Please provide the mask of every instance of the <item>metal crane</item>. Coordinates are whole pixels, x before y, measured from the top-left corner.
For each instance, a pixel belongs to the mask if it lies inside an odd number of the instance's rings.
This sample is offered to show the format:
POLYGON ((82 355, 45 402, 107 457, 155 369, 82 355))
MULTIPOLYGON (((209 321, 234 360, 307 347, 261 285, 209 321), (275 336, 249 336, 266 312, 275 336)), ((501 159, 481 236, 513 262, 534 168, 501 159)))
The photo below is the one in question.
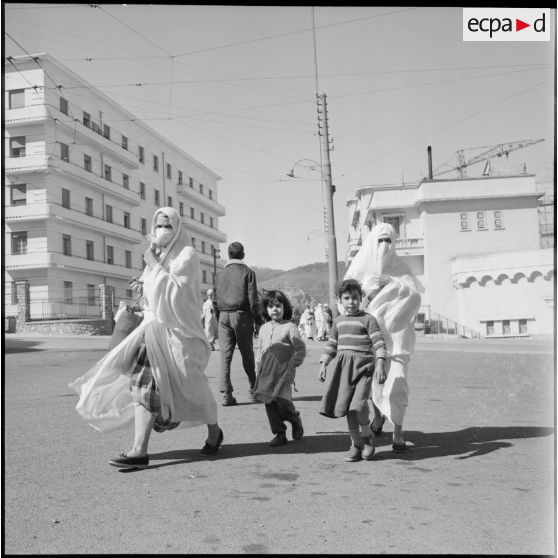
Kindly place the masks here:
POLYGON ((468 150, 479 149, 486 149, 485 151, 467 160, 465 157, 465 148, 456 152, 459 165, 450 169, 435 173, 434 177, 454 171, 458 171, 460 178, 466 178, 466 168, 471 165, 483 161, 487 161, 483 174, 489 174, 489 162, 491 158, 496 157, 508 156, 510 152, 530 146, 544 141, 544 139, 529 139, 499 144, 489 146, 484 146, 466 149, 468 150))

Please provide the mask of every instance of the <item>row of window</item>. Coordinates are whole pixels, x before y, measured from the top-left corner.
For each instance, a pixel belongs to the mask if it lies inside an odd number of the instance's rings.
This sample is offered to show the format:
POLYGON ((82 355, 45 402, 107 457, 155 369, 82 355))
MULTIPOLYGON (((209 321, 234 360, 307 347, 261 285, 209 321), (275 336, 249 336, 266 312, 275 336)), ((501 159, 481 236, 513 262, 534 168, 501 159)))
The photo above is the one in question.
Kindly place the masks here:
MULTIPOLYGON (((11 255, 26 255, 28 252, 28 235, 27 231, 11 232, 11 255)), ((67 234, 62 234, 62 253, 66 256, 72 256, 72 236, 67 234)), ((85 240, 85 256, 87 260, 95 261, 94 252, 94 242, 90 240, 85 240)), ((106 263, 110 264, 114 264, 114 246, 106 245, 106 263)), ((207 245, 205 241, 201 241, 201 253, 206 254, 214 255, 216 248, 212 243, 210 246, 210 251, 207 253, 207 245)), ((132 268, 132 253, 128 250, 124 250, 125 267, 132 268)), ((191 236, 191 244, 196 249, 197 239, 191 236)), ((140 266, 144 266, 143 258, 140 266)))
MULTIPOLYGON (((9 144, 9 158, 19 158, 26 157, 26 136, 10 137, 9 144)), ((60 146, 60 158, 66 162, 70 162, 70 150, 69 145, 62 142, 58 142, 60 146)), ((102 170, 102 176, 107 180, 112 181, 112 169, 110 165, 104 164, 102 170)), ((92 167, 92 157, 84 153, 84 159, 83 168, 89 172, 93 172, 92 167)), ((177 170, 177 185, 183 185, 183 171, 177 170)), ((172 166, 168 163, 166 163, 167 171, 166 175, 168 179, 172 179, 172 166)), ((123 173, 123 187, 129 188, 129 176, 123 173)), ((159 165, 159 157, 153 154, 154 162, 154 170, 158 171, 159 165)), ((200 194, 206 195, 204 185, 200 182, 198 186, 200 194)), ((107 131, 102 134, 110 140, 110 128, 106 125, 107 131)), ((143 162, 144 157, 143 152, 143 147, 139 146, 140 154, 140 162, 143 162)), ((194 179, 189 176, 189 187, 194 189, 194 179)), ((208 199, 213 199, 213 192, 210 188, 207 192, 208 199)), ((122 147, 127 148, 127 139, 124 135, 122 147)))
POLYGON ((519 319, 517 320, 486 321, 486 335, 491 336, 504 335, 502 336, 524 335, 528 334, 528 319, 519 319))
POLYGON ((494 229, 504 229, 503 218, 503 213, 501 210, 489 211, 477 211, 473 216, 466 212, 460 213, 461 231, 467 231, 471 230, 471 222, 476 222, 476 226, 477 230, 488 230, 490 222, 494 229))
MULTIPOLYGON (((22 206, 27 204, 27 189, 26 184, 15 184, 10 186, 10 206, 22 206)), ((70 198, 70 190, 66 188, 62 188, 62 208, 71 209, 70 198)), ((207 223, 205 212, 199 211, 199 220, 201 224, 208 224, 211 229, 215 227, 214 217, 210 216, 207 223)), ((113 224, 113 207, 109 204, 105 204, 105 211, 104 220, 113 224)), ((89 216, 93 216, 93 199, 85 196, 85 213, 89 216)), ((130 217, 130 212, 123 212, 123 226, 127 228, 131 228, 130 217)), ((141 231, 144 236, 147 233, 145 219, 141 218, 141 231)), ((155 190, 155 205, 160 207, 160 195, 159 190, 155 190)), ((184 203, 180 201, 178 209, 180 216, 184 216, 184 203)), ((172 196, 167 196, 167 207, 173 207, 173 200, 172 196)), ((195 220, 195 208, 190 206, 190 218, 195 220)))

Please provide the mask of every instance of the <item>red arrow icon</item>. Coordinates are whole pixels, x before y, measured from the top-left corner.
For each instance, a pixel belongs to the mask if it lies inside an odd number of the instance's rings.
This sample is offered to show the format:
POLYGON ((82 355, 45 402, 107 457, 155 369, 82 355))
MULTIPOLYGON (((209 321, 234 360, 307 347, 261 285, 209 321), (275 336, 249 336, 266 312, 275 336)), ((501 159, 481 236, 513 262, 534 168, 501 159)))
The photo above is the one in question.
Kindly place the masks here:
POLYGON ((516 31, 519 31, 526 28, 526 27, 530 27, 530 24, 526 23, 525 22, 521 20, 516 18, 516 31))

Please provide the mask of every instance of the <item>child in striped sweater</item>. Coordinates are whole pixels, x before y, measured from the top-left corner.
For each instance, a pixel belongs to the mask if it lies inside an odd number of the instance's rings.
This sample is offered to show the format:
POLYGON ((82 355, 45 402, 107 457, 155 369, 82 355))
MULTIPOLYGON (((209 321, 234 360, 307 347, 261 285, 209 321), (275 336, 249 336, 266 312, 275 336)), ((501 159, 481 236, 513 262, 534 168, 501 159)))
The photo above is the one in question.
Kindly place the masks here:
POLYGON ((351 462, 371 459, 375 452, 374 435, 370 429, 368 400, 371 392, 372 376, 376 372, 379 383, 383 384, 386 379, 384 364, 386 357, 386 346, 376 319, 371 315, 359 309, 363 291, 359 282, 353 279, 347 279, 341 282, 337 293, 339 301, 343 307, 345 313, 334 319, 329 339, 320 360, 320 369, 319 378, 323 383, 328 375, 328 382, 321 403, 320 414, 333 418, 346 416, 351 440, 351 446, 344 459, 351 462))

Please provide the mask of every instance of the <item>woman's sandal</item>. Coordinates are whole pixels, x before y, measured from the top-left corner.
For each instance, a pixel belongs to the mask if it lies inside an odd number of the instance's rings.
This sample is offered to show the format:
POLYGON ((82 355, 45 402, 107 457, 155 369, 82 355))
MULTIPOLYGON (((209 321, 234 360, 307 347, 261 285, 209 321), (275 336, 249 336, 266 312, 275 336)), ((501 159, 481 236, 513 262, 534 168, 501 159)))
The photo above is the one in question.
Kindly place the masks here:
POLYGON ((219 437, 216 445, 213 445, 209 444, 207 440, 206 440, 205 444, 201 450, 200 449, 200 453, 203 455, 212 455, 218 452, 219 449, 223 442, 224 437, 223 432, 220 428, 219 437))
POLYGON ((382 433, 383 426, 386 420, 386 416, 382 416, 382 420, 380 425, 379 427, 375 427, 373 426, 374 422, 374 419, 372 422, 370 426, 371 431, 373 432, 376 437, 382 433))
POLYGON ((394 442, 392 445, 393 450, 397 453, 402 453, 406 452, 407 448, 407 446, 405 442, 394 442))

